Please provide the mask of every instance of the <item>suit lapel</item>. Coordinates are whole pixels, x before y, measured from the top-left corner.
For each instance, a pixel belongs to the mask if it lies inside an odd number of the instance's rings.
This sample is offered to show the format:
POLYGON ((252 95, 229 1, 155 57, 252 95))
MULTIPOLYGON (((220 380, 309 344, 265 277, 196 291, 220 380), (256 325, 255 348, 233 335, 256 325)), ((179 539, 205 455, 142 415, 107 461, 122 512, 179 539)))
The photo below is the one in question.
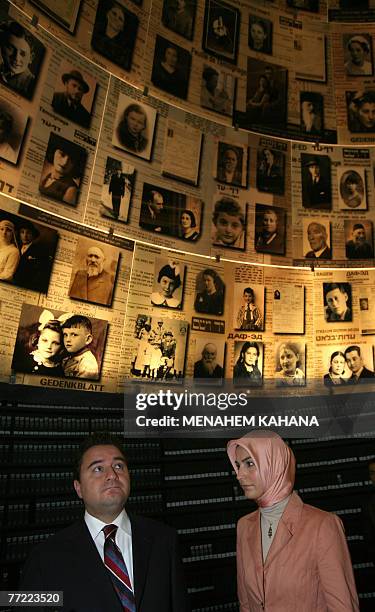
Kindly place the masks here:
POLYGON ((132 534, 132 544, 133 564, 135 597, 137 610, 140 609, 142 599, 148 570, 150 553, 151 552, 152 540, 149 536, 145 536, 142 532, 142 523, 140 518, 135 516, 129 516, 131 522, 132 534))

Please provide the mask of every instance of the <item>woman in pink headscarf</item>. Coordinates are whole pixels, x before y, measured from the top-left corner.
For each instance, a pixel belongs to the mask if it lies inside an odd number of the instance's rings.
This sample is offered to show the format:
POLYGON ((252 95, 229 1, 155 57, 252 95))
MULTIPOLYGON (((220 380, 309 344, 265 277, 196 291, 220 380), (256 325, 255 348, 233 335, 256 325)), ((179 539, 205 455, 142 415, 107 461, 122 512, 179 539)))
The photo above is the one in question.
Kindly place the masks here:
POLYGON ((337 516, 303 503, 300 497, 293 490, 295 471, 295 459, 291 450, 276 433, 265 431, 254 431, 241 438, 228 443, 227 452, 245 496, 258 504, 258 510, 241 518, 237 527, 237 575, 240 612, 353 612, 357 612, 359 607, 350 557, 341 521, 337 516))

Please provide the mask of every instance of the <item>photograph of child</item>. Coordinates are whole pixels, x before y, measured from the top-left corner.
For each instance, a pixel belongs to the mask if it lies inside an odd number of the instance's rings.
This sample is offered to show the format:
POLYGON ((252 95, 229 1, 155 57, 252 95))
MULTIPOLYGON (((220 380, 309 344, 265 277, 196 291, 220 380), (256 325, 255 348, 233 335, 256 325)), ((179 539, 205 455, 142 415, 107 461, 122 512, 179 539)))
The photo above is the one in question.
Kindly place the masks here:
POLYGON ((339 197, 339 208, 342 210, 348 210, 352 209, 361 210, 367 210, 366 176, 365 169, 358 167, 354 169, 349 169, 345 166, 337 169, 337 174, 339 197))
POLYGON ((246 282, 244 283, 235 283, 234 287, 233 310, 233 329, 244 331, 264 331, 264 318, 265 289, 263 285, 259 285, 252 283, 246 282))
POLYGON ((233 198, 228 196, 222 196, 215 200, 212 221, 212 245, 233 249, 241 250, 245 250, 246 246, 246 234, 247 212, 246 206, 233 198))
POLYGON ((154 270, 154 282, 153 291, 150 296, 151 304, 155 306, 182 310, 183 294, 186 266, 177 261, 162 257, 158 257, 155 261, 154 270))
POLYGON ((152 153, 154 135, 157 113, 155 109, 132 98, 120 92, 118 100, 112 137, 112 143, 114 146, 143 159, 150 160, 152 153))

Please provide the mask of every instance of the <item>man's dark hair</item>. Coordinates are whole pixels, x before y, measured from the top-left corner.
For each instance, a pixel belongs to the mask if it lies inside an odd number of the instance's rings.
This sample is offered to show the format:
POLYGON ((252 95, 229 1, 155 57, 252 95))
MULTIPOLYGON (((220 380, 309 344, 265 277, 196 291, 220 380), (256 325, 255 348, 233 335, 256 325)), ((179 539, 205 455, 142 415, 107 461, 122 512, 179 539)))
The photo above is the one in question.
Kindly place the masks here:
POLYGON ((346 359, 348 353, 354 351, 356 351, 358 354, 358 356, 361 356, 361 351, 359 346, 357 345, 352 345, 348 347, 347 347, 344 352, 344 353, 346 359))
POLYGON ((105 445, 110 445, 117 448, 126 461, 126 457, 123 448, 121 439, 115 435, 105 431, 103 432, 94 432, 83 440, 77 452, 73 468, 73 474, 74 480, 80 480, 80 472, 84 455, 91 447, 105 445))

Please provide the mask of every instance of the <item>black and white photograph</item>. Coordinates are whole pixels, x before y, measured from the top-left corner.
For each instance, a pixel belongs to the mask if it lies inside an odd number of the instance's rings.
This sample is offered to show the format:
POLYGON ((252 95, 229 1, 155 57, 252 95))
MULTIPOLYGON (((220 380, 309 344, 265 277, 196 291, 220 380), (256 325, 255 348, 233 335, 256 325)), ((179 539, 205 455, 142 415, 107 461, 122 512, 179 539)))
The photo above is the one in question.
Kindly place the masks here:
POLYGON ((91 42, 92 48, 101 55, 122 68, 127 71, 131 70, 134 49, 136 41, 139 22, 138 17, 130 11, 121 3, 111 0, 99 0, 91 42))
POLYGON ((119 95, 112 137, 112 144, 115 146, 146 160, 151 160, 157 113, 155 109, 132 98, 124 94, 120 93, 119 95))
POLYGON ((289 386, 306 386, 306 344, 301 342, 291 341, 286 341, 277 344, 275 352, 275 370, 274 377, 276 382, 276 386, 280 387, 289 386))
POLYGON ((131 366, 131 375, 145 382, 182 382, 184 377, 186 349, 189 325, 187 321, 163 318, 159 316, 152 316, 139 314, 135 323, 134 336, 136 343, 131 366))
POLYGON ((347 364, 344 351, 346 349, 335 347, 327 347, 324 351, 325 355, 326 369, 328 370, 323 377, 323 382, 326 387, 330 387, 347 384, 351 374, 347 364))
POLYGON ((45 309, 42 307, 23 303, 22 307, 13 357, 12 368, 17 372, 42 376, 99 380, 104 352, 108 325, 107 321, 71 312, 45 309))
POLYGON ((97 81, 88 74, 83 72, 75 66, 64 60, 60 65, 59 72, 55 83, 55 87, 51 104, 55 112, 76 124, 86 128, 90 126, 97 85, 97 81))
POLYGON ((113 246, 81 236, 77 241, 76 248, 72 264, 72 269, 69 287, 69 297, 83 301, 98 304, 105 306, 111 306, 112 302, 119 260, 119 249, 113 246))
POLYGON ((73 34, 75 30, 79 12, 81 3, 81 0, 71 0, 68 2, 61 2, 61 0, 30 0, 34 5, 44 12, 61 26, 73 34))
POLYGON ((214 385, 221 385, 223 381, 224 375, 225 349, 225 339, 218 336, 211 335, 211 336, 197 337, 195 342, 194 359, 193 376, 195 384, 214 385))
POLYGON ((346 91, 347 119, 348 117, 348 128, 351 133, 375 133, 375 89, 365 89, 367 90, 353 91, 346 91))
POLYGON ((231 74, 222 70, 220 66, 216 65, 215 66, 204 64, 202 74, 200 98, 200 103, 202 107, 229 117, 233 116, 233 107, 235 91, 235 77, 231 74))
POLYGON ((358 167, 354 169, 349 169, 346 167, 339 167, 337 170, 337 174, 339 197, 339 208, 342 210, 367 210, 366 178, 365 169, 358 167))
POLYGON ((189 40, 193 40, 194 24, 197 5, 197 0, 164 0, 163 5, 162 18, 162 22, 165 27, 189 40))
POLYGON ((345 62, 345 71, 348 76, 371 76, 373 72, 372 43, 371 35, 366 33, 352 33, 350 34, 343 34, 343 42, 345 62))
POLYGON ((0 49, 1 53, 0 76, 0 83, 16 92, 18 94, 27 99, 32 99, 37 82, 41 69, 45 52, 45 47, 32 33, 16 21, 7 20, 0 23, 0 49))
POLYGON ((204 51, 221 59, 227 62, 235 64, 237 60, 238 41, 240 29, 240 11, 233 6, 219 0, 206 0, 202 47, 204 51))
POLYGON ((287 94, 288 70, 278 65, 265 62, 248 56, 247 63, 246 111, 246 119, 248 124, 257 124, 264 127, 274 125, 281 127, 286 124, 287 112, 287 94))
POLYGON ((248 147, 244 145, 218 141, 217 144, 216 154, 214 160, 214 167, 215 177, 218 182, 239 187, 247 187, 248 147))
POLYGON ((101 197, 101 205, 100 212, 101 216, 124 223, 128 223, 129 219, 129 213, 134 186, 136 172, 135 167, 123 161, 108 156, 106 162, 101 197))
POLYGON ((223 315, 224 311, 225 285, 221 276, 214 268, 205 268, 198 273, 196 277, 196 286, 194 304, 194 309, 197 313, 221 316, 223 315))
POLYGON ((285 191, 285 153, 281 151, 267 147, 258 147, 257 152, 256 187, 260 191, 270 193, 277 195, 283 195, 285 191))
POLYGON ((351 220, 344 220, 345 249, 346 253, 346 258, 349 260, 370 259, 374 258, 373 226, 372 221, 366 220, 357 221, 351 220))
POLYGON ((329 156, 325 155, 301 153, 301 170, 302 192, 302 204, 304 208, 330 210, 332 206, 331 166, 331 160, 329 156))
POLYGON ((13 165, 17 165, 28 126, 29 118, 21 108, 1 97, 0 98, 0 159, 1 159, 13 165))
POLYGON ((344 282, 325 282, 323 285, 323 295, 324 317, 326 322, 351 322, 353 318, 352 309, 352 287, 350 283, 344 282))
POLYGON ((87 153, 83 147, 51 132, 48 143, 43 167, 39 184, 39 192, 46 197, 74 206, 77 204, 78 200, 80 187, 86 163, 87 153))
POLYGON ((300 121, 301 131, 304 133, 318 136, 322 134, 324 130, 324 99, 321 93, 313 92, 308 92, 302 91, 300 94, 300 121))
POLYGON ((145 183, 143 187, 142 200, 139 222, 140 227, 149 231, 173 236, 180 239, 193 242, 199 239, 201 232, 203 202, 198 198, 184 194, 172 191, 163 187, 160 187, 145 183))
POLYGON ((177 45, 158 35, 157 34, 156 39, 151 80, 156 87, 173 96, 186 100, 188 92, 190 75, 191 61, 191 54, 185 49, 177 45))
POLYGON ((307 11, 316 13, 319 12, 319 0, 287 0, 287 6, 295 9, 307 11))
POLYGON ((154 280, 153 289, 150 297, 151 305, 166 308, 181 310, 182 308, 186 266, 176 259, 161 257, 155 259, 154 272, 154 280))
POLYGON ((235 249, 244 251, 246 247, 247 208, 246 204, 232 197, 220 193, 219 197, 215 196, 213 208, 211 242, 213 246, 235 249))
POLYGON ((328 260, 332 259, 331 240, 331 229, 329 220, 325 218, 314 217, 314 221, 310 218, 303 218, 303 256, 308 259, 321 259, 328 260))
POLYGON ((261 18, 255 15, 249 15, 248 38, 248 46, 254 51, 261 53, 272 55, 273 31, 273 22, 270 20, 265 18, 261 18))
POLYGON ((0 210, 0 280, 10 282, 16 286, 42 293, 47 293, 58 240, 58 234, 56 230, 16 215, 0 210))
POLYGON ((255 387, 259 387, 263 385, 263 370, 264 346, 262 342, 246 341, 244 342, 234 341, 234 356, 233 381, 236 386, 255 387))
POLYGON ((255 240, 254 247, 257 252, 278 255, 284 255, 286 246, 285 233, 286 235, 286 210, 279 207, 260 204, 255 204, 255 240))
POLYGON ((263 331, 265 322, 264 310, 265 306, 265 289, 263 285, 246 282, 235 282, 234 286, 233 303, 233 329, 244 331, 263 331))

